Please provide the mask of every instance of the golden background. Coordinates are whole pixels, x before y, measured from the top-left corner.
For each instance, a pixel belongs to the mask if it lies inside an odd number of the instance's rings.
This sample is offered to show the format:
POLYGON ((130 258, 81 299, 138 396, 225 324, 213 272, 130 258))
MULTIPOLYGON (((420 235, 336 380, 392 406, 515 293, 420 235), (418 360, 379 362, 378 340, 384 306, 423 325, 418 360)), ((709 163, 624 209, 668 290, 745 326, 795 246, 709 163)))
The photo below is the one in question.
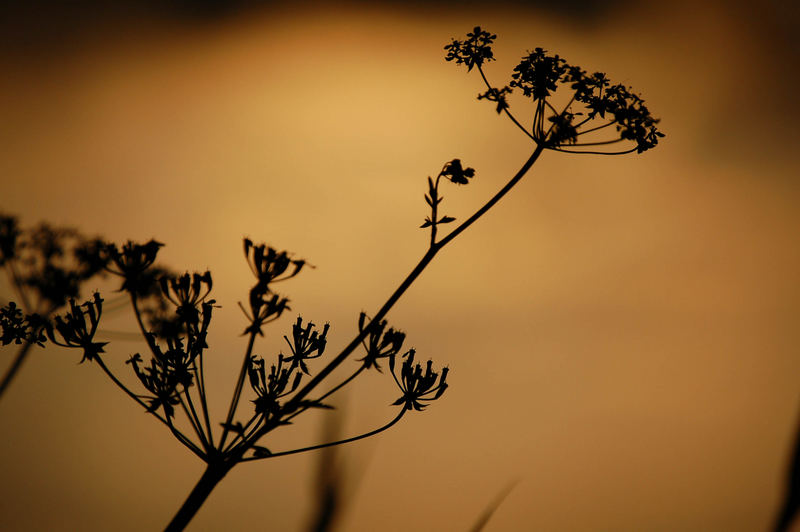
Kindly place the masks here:
MULTIPOLYGON (((489 214, 445 249, 388 316, 422 357, 450 367, 450 390, 422 414, 413 413, 391 430, 343 449, 349 489, 341 530, 467 530, 500 490, 518 481, 485 530, 765 530, 773 520, 798 419, 800 266, 795 85, 798 48, 791 35, 797 12, 778 3, 680 2, 618 3, 592 13, 512 4, 270 5, 195 19, 116 14, 103 23, 35 43, 5 37, 0 87, 0 207, 30 225, 45 219, 117 241, 156 239, 165 243, 160 262, 179 270, 212 270, 218 304, 207 365, 214 409, 222 419, 243 354, 245 321, 236 305, 253 282, 240 248, 243 235, 293 252, 317 266, 279 288, 292 299, 292 309, 255 351, 268 359, 276 353, 296 316, 331 325, 330 353, 353 338, 359 311, 374 312, 426 250, 424 180, 455 156, 478 170, 471 186, 445 188, 445 212, 463 220, 523 164, 532 147, 513 125, 474 97, 483 90, 479 77, 444 61, 443 45, 479 24, 499 36, 487 75, 500 86, 524 52, 538 45, 640 91, 668 136, 650 153, 617 157, 579 156, 546 152, 522 183, 489 214)), ((166 524, 202 472, 202 464, 89 364, 79 366, 76 352, 49 348, 34 352, 0 404, 0 528, 7 530, 158 530, 166 524)), ((238 466, 217 486, 189 530, 302 530, 312 510, 315 455, 299 455, 238 466)), ((391 378, 375 374, 357 381, 341 401, 345 435, 367 431, 392 419, 397 392, 391 378)), ((276 451, 318 442, 321 417, 313 415, 266 444, 276 451)), ((115 339, 105 359, 119 365, 144 344, 115 339)), ((115 330, 135 331, 130 313, 108 320, 115 330)), ((113 297, 111 281, 97 281, 105 297, 113 297)), ((11 360, 13 349, 3 348, 0 361, 11 360)))

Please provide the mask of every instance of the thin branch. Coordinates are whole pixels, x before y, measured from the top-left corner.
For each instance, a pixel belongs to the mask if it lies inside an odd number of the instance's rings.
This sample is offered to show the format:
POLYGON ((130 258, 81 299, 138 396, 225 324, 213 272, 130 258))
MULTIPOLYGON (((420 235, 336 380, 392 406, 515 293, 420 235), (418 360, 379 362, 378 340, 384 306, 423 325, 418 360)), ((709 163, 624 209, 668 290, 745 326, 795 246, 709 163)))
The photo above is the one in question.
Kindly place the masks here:
POLYGON ((534 119, 535 137, 538 142, 543 141, 544 137, 543 135, 544 129, 545 108, 545 104, 544 100, 539 99, 536 103, 536 109, 534 115, 534 119))
POLYGON ((437 176, 434 186, 434 190, 436 191, 436 197, 431 197, 431 224, 430 243, 430 247, 433 247, 435 243, 437 232, 437 228, 438 204, 440 200, 438 193, 438 188, 442 174, 443 169, 437 176))
POLYGON ((167 426, 169 426, 165 418, 156 411, 151 409, 138 395, 134 393, 117 378, 107 367, 101 358, 98 355, 94 360, 112 381, 124 392, 141 406, 167 426))
POLYGON ((394 419, 382 427, 361 435, 341 440, 302 448, 270 454, 265 456, 255 456, 243 458, 239 461, 243 462, 258 460, 271 458, 315 450, 337 445, 345 444, 363 439, 377 434, 388 429, 398 422, 408 410, 404 407, 394 419))
MULTIPOLYGON (((560 113, 554 112, 555 116, 561 116, 566 113, 569 108, 574 100, 578 92, 574 92, 572 97, 560 113)), ((547 142, 547 138, 551 133, 557 122, 553 120, 547 131, 542 138, 545 143, 547 142)), ((548 103, 554 111, 556 110, 548 103)))
MULTIPOLYGON (((330 390, 315 400, 315 402, 320 402, 330 396, 356 378, 366 367, 363 363, 356 371, 347 378, 330 390)), ((310 406, 307 406, 297 411, 296 411, 283 420, 285 421, 289 421, 298 415, 310 408, 310 406)))
MULTIPOLYGON (((511 113, 508 108, 509 107, 504 107, 503 110, 510 120, 531 139, 534 139, 533 135, 520 123, 518 121, 511 113)), ((479 64, 477 67, 480 74, 484 82, 489 90, 493 90, 494 88, 489 82, 483 71, 481 66, 479 64)))
POLYGON ((147 411, 168 427, 175 437, 195 454, 205 461, 207 457, 205 453, 185 435, 172 424, 171 420, 162 416, 148 405, 142 401, 140 397, 131 391, 109 370, 100 357, 96 357, 95 360, 108 377, 123 391, 147 411))
POLYGON ((614 152, 590 151, 581 151, 569 150, 553 147, 549 147, 550 150, 562 152, 566 153, 579 154, 605 155, 619 155, 631 153, 636 151, 638 149, 635 147, 630 149, 630 150, 614 152))
POLYGON ((435 250, 437 251, 443 247, 476 221, 490 209, 517 184, 537 160, 545 148, 545 144, 538 144, 534 152, 510 181, 493 197, 482 207, 444 238, 437 243, 435 250))
POLYGON ((548 107, 549 107, 553 114, 557 116, 559 115, 558 111, 554 108, 552 104, 551 103, 545 99, 540 100, 548 107))
POLYGON ((208 462, 208 455, 202 451, 199 447, 186 436, 175 427, 169 417, 167 417, 167 425, 178 440, 184 444, 188 448, 204 461, 208 462))
POLYGON ((142 335, 146 341, 148 347, 153 355, 157 357, 157 354, 154 348, 153 344, 154 340, 151 340, 145 327, 142 319, 141 312, 138 306, 137 299, 135 294, 131 292, 130 297, 132 305, 138 326, 142 335))
POLYGON ((594 117, 590 115, 588 116, 573 126, 577 129, 579 128, 586 123, 592 120, 593 120, 594 117))
POLYGON ((618 138, 613 140, 593 142, 587 143, 578 143, 570 144, 570 146, 575 147, 587 146, 606 145, 617 143, 626 139, 618 138))
POLYGON ((230 428, 234 416, 239 403, 247 371, 248 364, 252 353, 257 332, 256 330, 251 330, 250 336, 240 372, 226 419, 219 446, 220 449, 224 447, 230 428))
POLYGON ((184 394, 186 397, 185 403, 179 392, 178 395, 180 403, 190 423, 204 448, 208 453, 210 450, 209 442, 202 428, 202 424, 197 414, 190 396, 188 388, 184 387, 184 394))
POLYGON ((214 447, 214 443, 212 430, 207 402, 206 390, 203 367, 203 357, 201 353, 199 356, 199 369, 195 359, 192 360, 192 368, 195 374, 195 378, 198 386, 198 393, 200 397, 201 405, 209 441, 211 447, 214 447))
MULTIPOLYGON (((246 440, 250 435, 246 434, 253 423, 262 418, 261 414, 255 413, 244 426, 241 433, 237 432, 235 436, 222 451, 224 455, 228 453, 236 446, 246 440)), ((251 432, 251 434, 258 429, 258 422, 251 432)))
MULTIPOLYGON (((586 130, 577 133, 576 137, 579 136, 599 130, 603 129, 609 126, 616 124, 616 121, 612 121, 605 124, 586 130)), ((582 125, 582 123, 576 126, 576 129, 582 125)), ((589 120, 587 117, 587 121, 589 120)))
POLYGON ((236 434, 240 439, 236 445, 229 445, 225 452, 240 457, 262 437, 268 432, 282 424, 272 418, 272 425, 267 428, 268 424, 266 423, 264 415, 260 414, 255 414, 247 424, 242 434, 236 434), (254 419, 257 422, 247 431, 254 419))
MULTIPOLYGON (((358 376, 365 368, 366 370, 366 365, 362 364, 353 374, 333 388, 315 400, 318 402, 322 401, 346 385, 358 376)), ((293 414, 293 416, 297 414, 293 414)))
POLYGON ((237 446, 230 451, 232 454, 240 457, 262 437, 267 433, 281 425, 281 423, 276 418, 270 419, 271 425, 268 424, 264 415, 258 415, 257 413, 256 422, 248 432, 242 436, 241 440, 237 446))
MULTIPOLYGON (((419 262, 387 300, 369 323, 382 320, 388 312, 424 270, 440 250, 490 209, 517 184, 528 171, 544 150, 544 144, 538 144, 533 153, 508 183, 489 200, 485 205, 433 247, 428 249, 419 262)), ((369 324, 327 365, 301 389, 294 396, 286 405, 288 411, 303 399, 356 349, 367 335, 370 328, 369 324)), ((248 441, 238 448, 237 452, 243 453, 261 437, 278 425, 274 423, 266 424, 248 441)))

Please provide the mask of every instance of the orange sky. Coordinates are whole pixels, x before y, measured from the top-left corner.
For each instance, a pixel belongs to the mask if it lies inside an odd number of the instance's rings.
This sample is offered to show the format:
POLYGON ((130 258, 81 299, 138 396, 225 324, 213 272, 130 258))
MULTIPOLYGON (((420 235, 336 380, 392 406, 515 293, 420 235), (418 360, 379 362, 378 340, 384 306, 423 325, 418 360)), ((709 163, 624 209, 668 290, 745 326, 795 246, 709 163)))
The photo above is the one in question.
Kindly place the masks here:
MULTIPOLYGON (((529 155, 530 144, 484 102, 475 102, 481 80, 443 61, 442 45, 479 23, 499 36, 489 75, 501 85, 525 49, 541 46, 641 91, 668 136, 658 148, 641 156, 595 157, 547 153, 508 198, 443 252, 389 315, 421 356, 449 366, 451 387, 441 400, 375 439, 351 445, 344 453, 354 482, 342 530, 466 530, 509 481, 519 481, 486 530, 759 530, 767 527, 775 510, 798 412, 799 193, 790 110, 783 110, 791 80, 778 75, 793 52, 785 48, 768 2, 763 20, 743 5, 679 3, 649 10, 626 4, 600 18, 580 21, 556 13, 523 8, 365 9, 252 10, 217 22, 154 24, 145 31, 102 34, 64 50, 5 58, 7 73, 0 82, 0 207, 30 224, 44 219, 116 240, 156 238, 167 244, 160 256, 173 269, 212 270, 220 309, 214 322, 208 364, 214 409, 223 417, 244 347, 239 302, 252 282, 241 252, 242 235, 294 251, 317 267, 283 286, 294 305, 257 352, 269 358, 297 315, 331 326, 330 352, 351 340, 359 311, 374 312, 426 249, 424 180, 455 156, 478 170, 473 185, 445 191, 447 213, 463 219, 509 178, 529 155)), ((0 406, 0 521, 7 530, 149 530, 165 526, 202 471, 201 464, 89 365, 78 366, 76 353, 48 349, 33 354, 0 406)), ((239 466, 217 487, 189 530, 245 529, 300 530, 308 522, 314 456, 295 456, 239 466)), ((393 382, 373 375, 352 386, 346 398, 346 435, 369 430, 393 418, 393 382)), ((273 440, 275 450, 318 441, 318 417, 273 440)), ((122 362, 142 345, 115 340, 106 358, 122 362)), ((135 329, 130 315, 109 322, 118 330, 135 329)))

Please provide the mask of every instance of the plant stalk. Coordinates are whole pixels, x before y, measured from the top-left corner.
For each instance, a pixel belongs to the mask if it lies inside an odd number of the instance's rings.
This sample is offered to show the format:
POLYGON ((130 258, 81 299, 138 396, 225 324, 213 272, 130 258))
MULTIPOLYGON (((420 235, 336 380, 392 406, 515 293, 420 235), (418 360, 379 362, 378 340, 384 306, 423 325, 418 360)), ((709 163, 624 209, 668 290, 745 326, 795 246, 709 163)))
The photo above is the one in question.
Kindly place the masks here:
POLYGON ((21 367, 34 343, 26 341, 20 348, 10 367, 8 369, 0 382, 0 396, 1 398, 10 383, 14 378, 21 367))
POLYGON ((196 484, 179 510, 165 529, 165 532, 178 532, 184 530, 187 525, 196 514, 212 491, 232 467, 223 461, 222 463, 210 463, 205 471, 196 484))
MULTIPOLYGON (((544 150, 544 144, 538 144, 535 150, 518 172, 482 207, 440 241, 432 244, 416 266, 384 304, 369 323, 378 322, 383 318, 428 265, 442 248, 481 217, 515 186, 528 171, 544 150)), ((182 531, 197 512, 212 490, 234 465, 240 461, 248 461, 242 457, 246 451, 251 448, 260 437, 276 426, 268 423, 243 441, 225 462, 211 463, 176 515, 166 529, 166 532, 182 531)), ((356 349, 366 335, 368 326, 358 335, 319 373, 288 402, 286 406, 294 406, 309 393, 356 349)), ((353 441, 384 430, 398 421, 405 411, 401 411, 400 415, 387 425, 373 432, 343 441, 281 453, 281 455, 353 441)), ((239 397, 235 397, 229 412, 229 424, 239 397)), ((219 448, 223 448, 227 430, 226 426, 219 448)), ((255 335, 251 334, 248 355, 251 350, 255 335)), ((244 378, 245 366, 240 376, 240 386, 244 378)))

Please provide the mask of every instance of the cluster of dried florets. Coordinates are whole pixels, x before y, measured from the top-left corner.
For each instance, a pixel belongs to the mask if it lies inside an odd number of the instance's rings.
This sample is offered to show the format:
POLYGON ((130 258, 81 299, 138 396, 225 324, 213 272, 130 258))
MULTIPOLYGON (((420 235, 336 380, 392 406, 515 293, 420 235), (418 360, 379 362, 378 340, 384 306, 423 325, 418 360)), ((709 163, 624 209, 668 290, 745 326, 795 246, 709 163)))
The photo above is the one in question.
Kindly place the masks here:
MULTIPOLYGON (((249 383, 257 397, 253 402, 256 415, 245 425, 228 420, 224 425, 242 441, 258 433, 259 428, 282 424, 308 408, 331 408, 322 401, 350 382, 364 370, 375 368, 380 371, 379 359, 393 359, 401 350, 405 334, 387 325, 386 320, 371 320, 363 311, 358 320, 360 341, 366 352, 365 357, 359 360, 361 364, 350 377, 316 398, 294 400, 293 395, 298 389, 303 378, 312 374, 308 362, 322 356, 326 348, 330 326, 326 323, 320 331, 310 322, 305 323, 300 316, 293 325, 291 336, 283 336, 291 354, 278 353, 276 362, 268 368, 263 358, 256 355, 249 356, 246 367, 249 383)), ((279 252, 265 245, 254 246, 249 240, 245 240, 245 252, 257 281, 251 292, 251 313, 245 312, 252 325, 245 330, 251 335, 259 334, 262 323, 277 318, 287 307, 288 300, 271 292, 271 283, 293 277, 306 265, 306 261, 291 259, 291 254, 285 251, 279 252), (269 315, 262 309, 273 309, 269 315)), ((445 166, 448 179, 462 179, 465 172, 471 176, 471 169, 463 170, 457 162, 445 166)), ((252 445, 254 459, 274 456, 266 448, 252 445)), ((405 398, 408 392, 403 390, 405 398)))
POLYGON ((102 305, 103 301, 99 294, 95 293, 93 299, 80 305, 73 300, 69 301, 70 311, 64 315, 55 317, 52 324, 46 324, 47 335, 51 342, 62 347, 82 349, 83 353, 82 361, 93 361, 102 353, 107 342, 98 342, 94 340, 102 313, 102 305))
POLYGON ((292 328, 292 340, 290 341, 287 335, 283 337, 289 346, 292 356, 286 358, 286 362, 291 362, 292 367, 299 367, 306 375, 310 374, 306 361, 312 359, 319 358, 324 352, 327 342, 327 334, 329 330, 329 324, 325 324, 321 333, 314 329, 314 324, 310 322, 304 328, 302 319, 299 315, 296 321, 292 328))
MULTIPOLYGON (((244 332, 250 337, 243 366, 221 437, 215 441, 209 417, 202 356, 208 347, 207 338, 215 301, 209 298, 213 283, 210 272, 174 275, 155 265, 161 243, 151 240, 143 244, 128 242, 121 247, 111 244, 100 246, 99 264, 122 280, 120 290, 128 294, 149 352, 149 361, 140 353, 135 353, 127 360, 145 393, 136 393, 113 374, 101 357, 107 342, 95 341, 103 309, 103 301, 98 294, 82 305, 69 298, 69 312, 41 326, 47 332, 45 338, 60 346, 82 350, 84 360, 97 363, 116 385, 166 425, 180 441, 203 459, 228 460, 230 465, 245 458, 250 450, 249 460, 275 455, 256 443, 261 437, 309 408, 329 408, 323 400, 349 382, 365 369, 378 368, 377 359, 389 358, 392 368, 406 335, 387 326, 385 320, 368 320, 363 312, 359 321, 359 334, 368 353, 350 378, 315 398, 295 395, 304 376, 312 374, 309 362, 322 356, 327 345, 329 324, 320 329, 298 317, 285 339, 291 354, 278 353, 276 362, 269 367, 260 356, 253 354, 255 338, 263 334, 263 325, 279 318, 289 308, 288 299, 274 292, 272 284, 295 277, 307 264, 304 260, 294 259, 290 253, 244 239, 244 253, 256 280, 249 293, 249 310, 240 304, 249 323, 244 332), (169 315, 172 324, 166 332, 147 322, 142 304, 150 299, 171 310, 160 314, 169 315), (255 396, 253 416, 245 424, 235 419, 245 380, 249 382, 255 396), (174 422, 178 409, 183 410, 195 437, 183 433, 174 422)), ((445 391, 444 371, 434 397, 430 384, 431 374, 405 370, 396 380, 402 391, 400 415, 378 432, 392 425, 409 409, 421 410, 419 402, 431 400, 445 391)), ((30 340, 35 330, 26 316, 10 305, 0 315, 4 341, 30 340)), ((446 164, 441 176, 456 182, 464 182, 473 174, 456 160, 446 164)), ((1 233, 13 236, 8 223, 1 233)), ((405 355, 413 361, 413 350, 405 355)), ((372 431, 355 439, 376 433, 372 431)))
POLYGON ((20 289, 21 309, 12 302, 0 309, 0 344, 22 344, 22 354, 0 386, 1 394, 28 347, 49 340, 54 344, 83 351, 83 361, 95 362, 119 388, 169 428, 178 440, 208 464, 208 469, 168 529, 183 528, 216 483, 237 463, 307 451, 355 441, 389 429, 410 410, 420 411, 446 391, 448 367, 435 372, 432 360, 420 365, 414 349, 403 350, 406 334, 388 325, 384 317, 440 250, 491 208, 525 175, 544 149, 574 153, 641 153, 655 146, 663 135, 641 98, 624 85, 612 84, 602 72, 589 73, 538 47, 527 54, 514 69, 508 86, 492 87, 483 70, 484 63, 494 60, 492 46, 496 36, 477 27, 462 40, 451 40, 445 59, 478 70, 487 88, 477 99, 492 102, 497 112, 506 114, 535 144, 528 161, 491 199, 441 239, 437 239, 437 228, 456 219, 440 213, 442 180, 465 186, 475 177, 475 171, 456 158, 445 163, 435 178, 429 177, 425 199, 431 211, 421 227, 430 229, 430 246, 411 273, 404 279, 371 320, 363 311, 358 320, 358 333, 342 351, 312 376, 312 361, 322 357, 328 344, 329 324, 320 329, 298 317, 285 339, 291 354, 278 353, 276 362, 270 366, 254 352, 256 338, 263 335, 263 327, 289 310, 289 300, 274 291, 273 284, 296 277, 308 264, 286 252, 244 239, 244 253, 255 279, 246 306, 239 303, 249 323, 243 332, 248 338, 241 369, 220 437, 215 438, 209 413, 203 363, 215 300, 209 298, 213 283, 210 272, 176 275, 154 264, 162 244, 154 240, 141 244, 129 242, 119 248, 68 230, 56 230, 44 225, 29 232, 20 230, 14 218, 0 215, 0 265, 7 269, 14 285, 20 289), (369 368, 381 371, 380 360, 388 360, 389 370, 402 395, 392 404, 401 407, 392 421, 377 429, 346 439, 276 453, 256 443, 273 429, 285 425, 309 408, 329 408, 323 401, 369 368), (126 361, 147 394, 135 393, 113 374, 102 358, 107 342, 96 341, 104 302, 99 294, 82 304, 76 303, 81 283, 103 270, 123 278, 120 290, 128 295, 150 354, 147 364, 139 352, 126 361), (349 377, 319 393, 333 372, 361 345, 367 352, 349 377), (534 102, 531 124, 526 127, 511 113, 509 99, 514 90, 534 102), (236 418, 246 381, 254 394, 252 415, 244 424, 236 418), (173 421, 180 407, 192 432, 186 435, 173 421), (595 151, 622 141, 634 145, 622 151, 595 151), (68 303, 68 312, 51 320, 47 318, 68 303), (36 294, 35 305, 25 297, 28 290, 36 294))
MULTIPOLYGON (((264 420, 295 412, 296 408, 290 411, 279 401, 296 391, 304 375, 311 375, 307 361, 321 357, 325 350, 329 325, 325 325, 321 333, 315 329, 314 323, 309 322, 304 328, 302 319, 299 315, 292 329, 292 340, 284 336, 292 355, 287 357, 282 353, 278 353, 277 362, 270 367, 270 372, 266 373, 264 359, 254 355, 249 359, 248 374, 251 387, 258 397, 254 401, 256 415, 264 416, 264 420)), ((305 402, 297 407, 328 407, 318 402, 305 402)))
POLYGON ((467 65, 469 71, 477 67, 488 89, 477 97, 496 103, 496 112, 505 112, 533 141, 547 149, 572 153, 624 154, 634 152, 641 153, 657 145, 659 138, 664 136, 656 127, 658 120, 652 117, 642 98, 623 85, 611 83, 603 72, 589 73, 577 66, 570 65, 558 55, 550 55, 540 47, 527 54, 514 69, 509 85, 499 88, 491 86, 483 71, 483 63, 495 59, 491 47, 496 36, 477 27, 463 40, 454 39, 444 48, 448 51, 445 60, 467 65), (532 99, 535 103, 532 124, 526 127, 511 113, 508 96, 515 89, 520 90, 524 97, 532 99), (605 151, 597 147, 611 145, 626 141, 633 143, 633 148, 605 151), (614 129, 617 133, 610 137, 603 134, 614 129))
POLYGON ((27 314, 12 301, 0 308, 0 343, 4 346, 14 343, 18 345, 28 342, 43 346, 46 339, 42 327, 45 322, 37 313, 27 314))
POLYGON ((415 364, 415 350, 411 349, 404 357, 399 377, 395 371, 395 355, 390 356, 389 363, 392 374, 403 394, 394 404, 403 405, 404 409, 422 411, 425 407, 424 402, 430 402, 440 398, 448 386, 446 379, 449 369, 446 367, 442 369, 440 374, 432 370, 432 361, 428 361, 424 372, 420 363, 415 364))
POLYGON ((147 273, 156 260, 157 253, 163 244, 154 240, 151 240, 144 244, 140 244, 129 241, 119 250, 115 244, 106 245, 106 250, 109 260, 108 271, 123 278, 123 283, 119 289, 137 296, 151 287, 150 277, 147 273))
POLYGON ((377 322, 370 320, 366 314, 362 312, 359 317, 359 331, 365 336, 362 341, 362 345, 366 352, 366 356, 360 360, 363 362, 365 369, 374 368, 381 372, 381 368, 377 360, 384 358, 389 358, 399 353, 405 340, 406 334, 391 327, 387 328, 388 324, 386 320, 381 320, 377 322))
POLYGON ((87 281, 103 271, 106 261, 103 242, 95 238, 88 238, 72 228, 57 228, 44 224, 31 228, 20 228, 16 217, 0 214, 0 267, 6 271, 11 287, 16 293, 17 301, 6 302, 0 310, 0 343, 20 345, 19 351, 0 379, 0 395, 2 395, 16 375, 34 345, 42 346, 47 339, 45 329, 50 318, 69 303, 71 312, 75 311, 74 300, 79 297, 82 287, 87 281))
POLYGON ((66 305, 69 300, 79 297, 81 285, 87 280, 102 272, 106 263, 103 252, 105 244, 98 238, 88 238, 72 228, 57 228, 44 224, 28 229, 21 229, 15 217, 0 214, 0 266, 5 267, 18 292, 24 311, 46 316, 66 305))
MULTIPOLYGON (((150 404, 150 411, 163 407, 168 418, 174 415, 172 405, 180 404, 180 393, 185 391, 197 381, 203 387, 197 363, 207 347, 207 336, 215 300, 205 300, 211 285, 210 275, 206 272, 202 277, 207 278, 208 290, 199 289, 199 293, 203 293, 202 297, 197 298, 198 290, 184 298, 171 300, 176 307, 176 311, 182 332, 162 339, 166 346, 162 347, 156 334, 147 330, 144 335, 151 354, 149 366, 141 366, 143 361, 139 353, 134 354, 128 361, 142 385, 153 395, 147 398, 150 404)), ((177 279, 170 279, 162 281, 165 297, 172 291, 166 288, 170 285, 187 285, 191 275, 185 274, 177 279)), ((194 274, 195 279, 201 276, 194 274)))
POLYGON ((252 356, 248 368, 248 373, 250 384, 257 397, 253 402, 256 414, 267 417, 280 414, 281 404, 279 400, 295 391, 299 385, 302 378, 302 373, 294 371, 295 367, 287 364, 283 354, 279 354, 277 363, 272 365, 267 375, 263 358, 252 356))
POLYGON ((286 280, 298 275, 306 264, 304 260, 292 259, 287 251, 280 252, 264 244, 254 245, 250 239, 244 238, 244 252, 249 265, 257 280, 250 292, 249 297, 250 312, 241 307, 250 323, 244 333, 255 332, 263 336, 262 326, 279 318, 285 310, 289 310, 287 298, 280 296, 272 290, 271 284, 286 280))

